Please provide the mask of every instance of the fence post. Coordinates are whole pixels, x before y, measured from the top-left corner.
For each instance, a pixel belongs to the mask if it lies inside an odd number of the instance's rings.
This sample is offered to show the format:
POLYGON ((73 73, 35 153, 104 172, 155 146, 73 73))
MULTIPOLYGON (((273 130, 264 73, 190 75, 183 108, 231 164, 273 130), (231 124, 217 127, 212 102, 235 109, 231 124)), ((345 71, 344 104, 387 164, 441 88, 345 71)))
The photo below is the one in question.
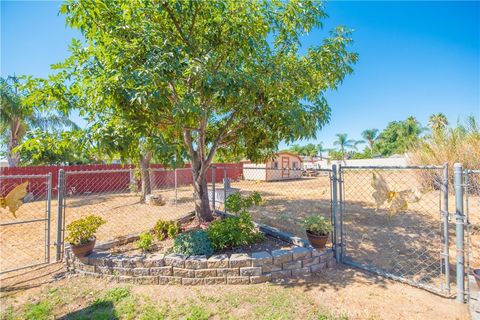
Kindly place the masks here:
POLYGON ((227 212, 226 204, 227 196, 227 188, 230 187, 226 184, 228 184, 227 177, 227 167, 224 167, 223 182, 223 191, 224 195, 223 200, 224 213, 226 214, 227 212))
MULTIPOLYGON (((339 212, 338 216, 339 232, 340 230, 339 241, 339 247, 340 259, 339 263, 343 261, 344 249, 344 244, 343 223, 343 187, 342 166, 340 163, 338 166, 338 173, 337 177, 338 185, 338 193, 339 205, 338 212, 339 212)), ((332 165, 332 169, 334 165, 332 165)))
POLYGON ((443 208, 442 212, 443 216, 444 248, 444 260, 445 272, 446 284, 445 288, 448 294, 450 294, 450 277, 449 254, 449 232, 448 232, 449 214, 448 204, 449 188, 448 163, 444 163, 443 176, 444 174, 442 187, 443 195, 443 208))
POLYGON ((47 201, 47 216, 46 237, 46 262, 49 263, 50 261, 50 242, 51 222, 51 201, 52 181, 52 174, 53 173, 49 172, 48 177, 47 201))
POLYGON ((177 189, 177 170, 178 169, 174 168, 174 180, 175 196, 175 205, 177 205, 178 190, 177 189))
POLYGON ((212 166, 212 202, 213 212, 215 212, 215 191, 216 173, 216 166, 212 166))
POLYGON ((464 220, 463 203, 464 199, 463 188, 463 171, 461 163, 454 163, 454 183, 455 191, 456 213, 456 246, 457 250, 456 259, 456 278, 457 294, 456 301, 463 303, 464 301, 464 255, 464 220))
POLYGON ((340 248, 338 238, 338 218, 337 195, 337 169, 336 164, 332 165, 332 175, 331 179, 332 179, 331 183, 332 189, 332 204, 334 231, 334 248, 337 262, 340 262, 341 258, 340 252, 340 248))
POLYGON ((63 241, 62 237, 63 215, 63 207, 64 185, 65 173, 63 169, 60 169, 58 173, 58 200, 57 221, 57 225, 56 248, 56 260, 59 261, 62 259, 62 251, 63 241))
POLYGON ((129 189, 132 193, 137 189, 133 189, 133 186, 137 186, 133 168, 130 168, 129 171, 129 189))

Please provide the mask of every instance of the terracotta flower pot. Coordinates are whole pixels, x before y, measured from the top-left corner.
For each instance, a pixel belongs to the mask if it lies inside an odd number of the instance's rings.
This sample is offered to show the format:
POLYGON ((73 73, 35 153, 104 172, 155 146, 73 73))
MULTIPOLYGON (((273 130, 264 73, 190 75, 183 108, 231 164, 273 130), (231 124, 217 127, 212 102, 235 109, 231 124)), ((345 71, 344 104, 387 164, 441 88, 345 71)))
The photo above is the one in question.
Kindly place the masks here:
POLYGON ((309 230, 306 230, 307 237, 311 245, 315 248, 320 249, 324 249, 328 240, 329 235, 328 233, 325 235, 319 235, 311 233, 309 230))
POLYGON ((78 257, 84 257, 90 254, 93 250, 95 245, 96 239, 94 236, 88 243, 79 245, 71 245, 72 250, 74 254, 78 257))
POLYGON ((480 269, 474 269, 472 273, 474 277, 478 287, 480 288, 480 269))

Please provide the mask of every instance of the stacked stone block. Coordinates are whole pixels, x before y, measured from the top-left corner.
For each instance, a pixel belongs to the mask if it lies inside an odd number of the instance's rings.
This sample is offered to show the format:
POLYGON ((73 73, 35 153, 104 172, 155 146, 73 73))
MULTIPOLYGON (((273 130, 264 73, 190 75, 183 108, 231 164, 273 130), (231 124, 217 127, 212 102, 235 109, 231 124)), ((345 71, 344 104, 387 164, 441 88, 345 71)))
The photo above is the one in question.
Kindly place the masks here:
MULTIPOLYGON (((250 255, 244 254, 220 254, 209 257, 203 256, 187 256, 179 254, 173 254, 165 255, 161 254, 129 256, 112 254, 104 251, 95 251, 87 257, 83 258, 75 257, 69 248, 66 249, 66 262, 69 270, 80 274, 122 282, 141 284, 180 284, 187 285, 210 284, 238 284, 261 283, 271 281, 279 281, 291 278, 307 277, 335 266, 335 262, 332 250, 319 251, 310 247, 298 246, 290 249, 256 252, 250 255)), ((109 243, 109 247, 115 245, 115 243, 109 243)), ((106 248, 105 244, 100 250, 106 248)))

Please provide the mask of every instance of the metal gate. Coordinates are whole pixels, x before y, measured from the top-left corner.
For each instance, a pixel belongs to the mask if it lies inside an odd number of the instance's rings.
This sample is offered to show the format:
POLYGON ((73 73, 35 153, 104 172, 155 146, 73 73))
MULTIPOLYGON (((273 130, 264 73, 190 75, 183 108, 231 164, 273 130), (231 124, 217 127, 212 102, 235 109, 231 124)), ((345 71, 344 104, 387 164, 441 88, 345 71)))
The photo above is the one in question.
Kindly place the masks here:
MULTIPOLYGON (((465 196, 465 209, 464 222, 466 235, 465 252, 465 262, 467 279, 466 284, 467 286, 465 291, 466 295, 466 300, 471 304, 476 304, 470 308, 478 316, 480 316, 480 296, 477 297, 477 294, 472 294, 476 287, 474 279, 472 275, 472 270, 480 268, 480 170, 465 170, 464 174, 465 196)), ((473 314, 472 318, 476 318, 473 314)))
POLYGON ((448 231, 448 166, 373 167, 375 166, 362 167, 340 166, 338 179, 340 236, 340 258, 343 263, 364 269, 374 273, 446 296, 450 295, 449 242, 448 231))
POLYGON ((1 199, 0 236, 1 259, 0 264, 0 274, 49 263, 50 259, 50 247, 52 178, 52 174, 42 175, 18 175, 0 176, 1 199))

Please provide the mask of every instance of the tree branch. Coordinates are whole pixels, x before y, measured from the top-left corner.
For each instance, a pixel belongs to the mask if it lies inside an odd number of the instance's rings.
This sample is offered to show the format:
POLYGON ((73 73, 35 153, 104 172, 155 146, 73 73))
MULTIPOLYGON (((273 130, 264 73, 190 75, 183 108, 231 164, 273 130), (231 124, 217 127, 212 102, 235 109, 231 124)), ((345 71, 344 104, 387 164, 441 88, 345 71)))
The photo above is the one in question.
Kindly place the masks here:
POLYGON ((205 162, 206 166, 207 167, 208 167, 213 159, 214 156, 219 145, 222 141, 224 138, 225 133, 228 128, 229 128, 238 112, 238 108, 236 111, 234 111, 224 126, 220 131, 217 137, 213 143, 208 156, 205 162))
POLYGON ((187 129, 185 130, 184 131, 184 141, 192 158, 192 166, 197 163, 198 159, 197 158, 197 154, 193 147, 193 141, 191 133, 191 130, 187 129))
MULTIPOLYGON (((198 5, 196 5, 195 8, 194 14, 192 20, 192 21, 189 32, 189 38, 190 40, 192 36, 195 23, 197 14, 198 12, 198 5)), ((192 0, 194 4, 195 3, 197 2, 192 0)))
POLYGON ((184 35, 179 24, 170 8, 167 4, 165 0, 164 2, 163 0, 162 5, 167 12, 181 38, 185 43, 188 47, 190 47, 190 43, 186 37, 184 35))

